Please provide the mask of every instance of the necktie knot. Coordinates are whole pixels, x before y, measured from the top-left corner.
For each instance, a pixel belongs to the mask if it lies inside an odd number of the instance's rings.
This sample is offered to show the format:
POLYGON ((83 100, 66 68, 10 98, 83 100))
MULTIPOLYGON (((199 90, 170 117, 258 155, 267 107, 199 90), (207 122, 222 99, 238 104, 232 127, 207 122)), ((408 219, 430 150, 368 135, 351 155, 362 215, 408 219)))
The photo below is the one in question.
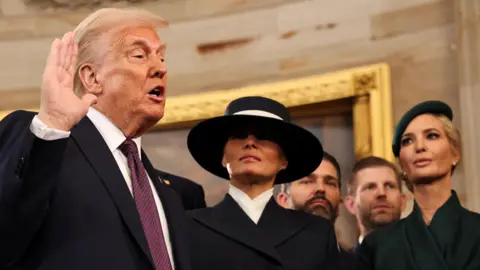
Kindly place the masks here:
POLYGON ((132 140, 130 139, 126 139, 119 147, 123 154, 126 156, 138 154, 138 151, 136 143, 132 140))

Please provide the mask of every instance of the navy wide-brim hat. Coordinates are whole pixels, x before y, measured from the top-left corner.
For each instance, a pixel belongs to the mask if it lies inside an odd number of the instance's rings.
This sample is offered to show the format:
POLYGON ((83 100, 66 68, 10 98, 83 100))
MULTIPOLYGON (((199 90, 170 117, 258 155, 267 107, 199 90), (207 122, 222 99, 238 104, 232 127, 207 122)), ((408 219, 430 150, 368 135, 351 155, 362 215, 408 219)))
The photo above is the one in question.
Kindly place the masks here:
POLYGON ((244 128, 252 124, 274 137, 272 140, 279 145, 288 162, 287 168, 278 173, 275 180, 275 184, 291 182, 307 176, 319 166, 323 158, 323 148, 318 138, 306 129, 291 123, 290 115, 288 109, 280 103, 267 98, 256 96, 238 98, 229 104, 223 116, 213 118, 200 122, 189 131, 187 142, 189 151, 198 164, 206 170, 215 175, 228 180, 230 179, 228 171, 222 164, 224 148, 233 131, 244 128))
POLYGON ((449 105, 443 102, 439 101, 426 101, 416 105, 406 112, 397 125, 394 133, 392 149, 395 157, 399 157, 400 149, 401 137, 412 120, 418 116, 424 114, 438 114, 443 115, 453 121, 453 114, 452 110, 449 105))

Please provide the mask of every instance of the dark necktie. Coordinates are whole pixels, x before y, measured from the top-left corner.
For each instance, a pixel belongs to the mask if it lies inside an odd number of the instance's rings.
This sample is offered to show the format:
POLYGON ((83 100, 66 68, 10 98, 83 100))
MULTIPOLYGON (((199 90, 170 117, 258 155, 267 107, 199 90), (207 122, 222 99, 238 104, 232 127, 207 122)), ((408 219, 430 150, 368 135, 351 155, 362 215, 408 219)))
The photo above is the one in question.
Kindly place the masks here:
POLYGON ((127 139, 120 147, 120 149, 127 158, 131 175, 133 195, 143 228, 153 260, 157 270, 170 270, 172 269, 163 233, 160 219, 150 184, 144 167, 140 159, 137 147, 134 141, 127 139))

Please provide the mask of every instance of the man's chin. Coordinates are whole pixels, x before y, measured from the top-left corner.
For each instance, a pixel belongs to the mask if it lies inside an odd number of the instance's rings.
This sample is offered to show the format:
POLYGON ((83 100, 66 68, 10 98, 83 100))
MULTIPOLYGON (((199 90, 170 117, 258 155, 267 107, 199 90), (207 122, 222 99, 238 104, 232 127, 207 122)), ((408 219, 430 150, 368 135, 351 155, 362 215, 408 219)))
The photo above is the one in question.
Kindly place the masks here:
POLYGON ((323 217, 330 220, 332 218, 330 212, 325 209, 325 208, 321 206, 318 206, 311 209, 310 208, 307 212, 314 215, 323 217))
POLYGON ((396 221, 391 215, 386 215, 384 216, 376 217, 374 218, 372 223, 377 227, 381 227, 386 226, 396 221))
POLYGON ((151 109, 144 112, 146 122, 152 123, 156 124, 158 122, 162 119, 164 115, 164 111, 163 109, 155 108, 156 109, 151 109))

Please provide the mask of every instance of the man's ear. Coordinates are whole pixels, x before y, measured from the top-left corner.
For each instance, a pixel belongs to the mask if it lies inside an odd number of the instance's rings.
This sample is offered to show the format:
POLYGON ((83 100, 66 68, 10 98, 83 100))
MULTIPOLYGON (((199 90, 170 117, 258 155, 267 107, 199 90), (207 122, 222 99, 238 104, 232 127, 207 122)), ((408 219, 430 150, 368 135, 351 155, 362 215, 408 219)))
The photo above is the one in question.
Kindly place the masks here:
POLYGON ((78 71, 79 78, 82 84, 85 91, 92 94, 97 95, 101 94, 102 90, 102 89, 97 79, 97 75, 96 68, 94 65, 88 64, 85 64, 81 65, 78 71))
POLYGON ((284 162, 281 167, 281 170, 285 170, 288 166, 288 161, 286 160, 284 160, 284 162))
POLYGON ((227 161, 225 157, 225 154, 222 158, 222 162, 221 162, 223 167, 226 168, 227 168, 227 161))
POLYGON ((350 195, 347 195, 344 200, 344 203, 348 211, 354 216, 356 216, 355 201, 354 197, 350 195))
POLYGON ((405 210, 406 206, 406 202, 407 200, 406 195, 403 191, 401 194, 401 211, 403 212, 405 210))
POLYGON ((289 208, 288 205, 288 200, 289 196, 284 192, 280 192, 277 197, 276 200, 278 204, 284 208, 289 208))

